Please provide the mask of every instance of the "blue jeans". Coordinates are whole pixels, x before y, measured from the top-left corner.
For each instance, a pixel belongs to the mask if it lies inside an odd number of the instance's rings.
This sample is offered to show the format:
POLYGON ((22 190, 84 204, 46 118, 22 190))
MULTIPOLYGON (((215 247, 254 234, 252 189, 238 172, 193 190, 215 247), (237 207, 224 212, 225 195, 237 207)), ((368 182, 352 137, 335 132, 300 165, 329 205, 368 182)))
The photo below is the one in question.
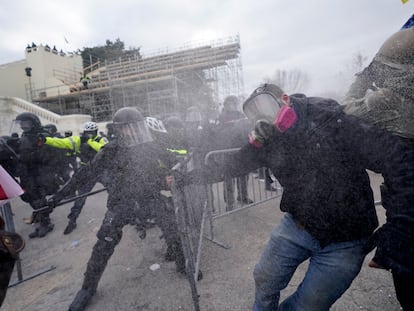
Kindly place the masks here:
POLYGON ((329 309, 349 287, 354 279, 360 271, 366 254, 364 250, 366 239, 330 244, 322 249, 319 244, 308 232, 298 227, 290 214, 286 213, 278 226, 273 230, 269 241, 259 261, 254 270, 254 277, 256 289, 253 311, 294 311, 324 311, 329 309), (310 257, 309 267, 303 280, 294 293, 282 302, 279 307, 280 291, 287 286, 298 266, 310 257))

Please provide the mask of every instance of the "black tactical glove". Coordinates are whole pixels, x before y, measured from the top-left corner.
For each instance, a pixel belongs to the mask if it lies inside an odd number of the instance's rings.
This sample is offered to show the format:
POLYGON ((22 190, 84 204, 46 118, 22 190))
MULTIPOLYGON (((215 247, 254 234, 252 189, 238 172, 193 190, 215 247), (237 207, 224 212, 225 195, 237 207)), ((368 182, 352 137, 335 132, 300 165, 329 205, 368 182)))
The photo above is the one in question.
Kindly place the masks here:
POLYGON ((45 144, 46 140, 46 135, 44 133, 40 133, 38 134, 37 135, 37 145, 39 146, 43 146, 45 144))
POLYGON ((61 193, 58 192, 56 193, 48 199, 47 204, 50 208, 55 208, 57 205, 64 197, 61 193))

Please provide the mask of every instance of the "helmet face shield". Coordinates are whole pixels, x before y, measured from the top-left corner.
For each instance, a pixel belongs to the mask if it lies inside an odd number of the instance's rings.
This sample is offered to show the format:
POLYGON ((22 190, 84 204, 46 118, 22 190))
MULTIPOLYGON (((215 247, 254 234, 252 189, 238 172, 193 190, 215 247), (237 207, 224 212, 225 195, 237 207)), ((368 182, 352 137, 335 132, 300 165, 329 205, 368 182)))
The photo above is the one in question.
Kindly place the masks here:
POLYGON ((33 122, 30 120, 13 120, 10 131, 10 133, 16 133, 20 136, 22 133, 26 132, 30 132, 33 128, 33 122))
POLYGON ((243 110, 248 119, 254 124, 260 120, 265 120, 273 125, 279 112, 283 104, 281 100, 277 99, 272 95, 268 93, 258 93, 257 95, 255 94, 247 99, 243 106, 243 110))
POLYGON ((15 132, 20 134, 22 132, 29 132, 38 131, 43 129, 41 125, 41 123, 39 117, 32 113, 28 112, 23 112, 16 116, 15 120, 13 120, 13 122, 11 130, 12 133, 15 132))
POLYGON ((144 120, 133 123, 114 123, 114 128, 116 132, 116 135, 120 144, 127 147, 135 146, 141 144, 148 142, 153 141, 153 138, 151 134, 149 129, 144 120))

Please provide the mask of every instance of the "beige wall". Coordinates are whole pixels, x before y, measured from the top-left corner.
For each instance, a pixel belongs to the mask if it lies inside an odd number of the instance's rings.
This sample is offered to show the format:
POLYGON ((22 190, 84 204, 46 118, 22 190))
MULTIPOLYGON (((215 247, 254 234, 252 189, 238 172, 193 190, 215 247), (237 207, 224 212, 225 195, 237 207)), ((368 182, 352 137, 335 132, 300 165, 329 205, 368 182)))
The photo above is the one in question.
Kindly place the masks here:
POLYGON ((26 93, 25 84, 28 83, 28 77, 26 77, 24 68, 27 67, 25 60, 19 61, 3 65, 0 65, 0 96, 13 96, 26 99, 29 94, 26 93))
POLYGON ((35 48, 25 48, 25 60, 14 62, 8 64, 0 65, 0 96, 18 97, 29 101, 48 96, 53 96, 69 92, 70 85, 78 82, 83 71, 82 66, 82 59, 80 55, 73 54, 69 55, 63 55, 58 52, 57 54, 48 49, 41 45, 35 48), (32 67, 32 75, 30 79, 26 76, 25 67, 32 67), (32 93, 30 97, 30 89, 32 93))

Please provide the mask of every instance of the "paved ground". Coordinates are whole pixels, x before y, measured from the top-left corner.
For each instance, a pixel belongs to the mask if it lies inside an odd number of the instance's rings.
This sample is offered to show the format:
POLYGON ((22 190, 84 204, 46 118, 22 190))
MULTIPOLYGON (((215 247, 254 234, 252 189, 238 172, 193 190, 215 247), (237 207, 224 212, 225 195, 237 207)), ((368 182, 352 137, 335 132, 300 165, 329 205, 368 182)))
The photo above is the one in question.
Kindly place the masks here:
MULTIPOLYGON (((105 211, 106 193, 100 193, 88 199, 87 204, 78 221, 78 227, 71 235, 62 235, 70 205, 63 206, 56 209, 52 216, 56 229, 43 239, 27 240, 26 249, 21 253, 23 278, 55 265, 56 269, 10 288, 1 311, 32 311, 67 310, 82 281, 83 273, 93 245, 96 239, 95 235, 105 211)), ((110 261, 99 285, 98 291, 87 310, 94 311, 139 311, 160 311, 193 310, 190 286, 186 278, 176 274, 174 264, 164 261, 165 244, 159 238, 160 232, 157 228, 149 229, 146 240, 140 240, 134 228, 125 226, 123 238, 110 261), (153 272, 149 267, 157 262, 161 267, 153 272)), ((258 206, 218 219, 215 223, 215 238, 229 245, 231 249, 224 249, 205 239, 203 243, 201 267, 205 278, 197 284, 200 297, 200 306, 202 311, 246 311, 251 309, 254 291, 252 270, 259 257, 273 227, 281 217, 281 213, 278 209, 278 200, 272 200, 258 206)), ((395 297, 390 274, 386 271, 371 269, 365 264, 361 272, 347 292, 337 302, 330 310, 339 311, 369 310, 374 311, 396 311, 400 309, 395 297)), ((26 238, 32 227, 23 223, 22 218, 31 214, 29 206, 17 199, 11 203, 15 214, 14 220, 17 230, 26 238)), ((288 287, 282 294, 282 298, 290 294, 299 283, 306 268, 306 262, 298 270, 288 287)), ((373 181, 377 198, 376 186, 381 178, 373 174, 373 181)), ((384 215, 381 206, 378 206, 379 217, 382 222, 384 215)))

